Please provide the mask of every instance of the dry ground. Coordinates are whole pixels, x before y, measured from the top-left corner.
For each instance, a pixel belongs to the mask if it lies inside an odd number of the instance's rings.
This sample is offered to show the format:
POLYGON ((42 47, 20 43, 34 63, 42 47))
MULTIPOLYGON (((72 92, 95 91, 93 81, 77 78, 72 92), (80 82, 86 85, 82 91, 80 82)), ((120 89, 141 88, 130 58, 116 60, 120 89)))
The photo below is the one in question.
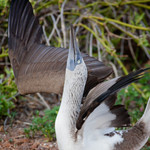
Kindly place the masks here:
POLYGON ((56 142, 48 142, 47 139, 42 136, 35 136, 35 137, 31 139, 27 138, 26 137, 24 133, 24 127, 25 126, 21 125, 21 122, 17 124, 13 124, 13 126, 7 130, 7 132, 6 134, 3 130, 3 127, 1 127, 0 138, 0 150, 58 150, 57 147, 56 142))
MULTIPOLYGON (((41 134, 36 134, 34 138, 30 138, 30 139, 25 136, 24 129, 25 128, 29 127, 29 126, 31 123, 32 118, 36 110, 39 110, 42 115, 43 111, 46 108, 42 105, 41 104, 41 100, 40 103, 38 101, 34 101, 25 97, 26 100, 17 100, 15 103, 16 106, 14 110, 11 110, 16 112, 16 114, 15 118, 11 121, 10 118, 7 122, 7 126, 6 124, 5 127, 6 130, 4 132, 4 121, 0 122, 0 150, 58 150, 57 146, 55 141, 49 142, 47 138, 46 138, 41 134)), ((58 101, 54 100, 56 101, 52 104, 50 106, 56 105, 58 101)), ((50 103, 49 101, 46 102, 50 103)))

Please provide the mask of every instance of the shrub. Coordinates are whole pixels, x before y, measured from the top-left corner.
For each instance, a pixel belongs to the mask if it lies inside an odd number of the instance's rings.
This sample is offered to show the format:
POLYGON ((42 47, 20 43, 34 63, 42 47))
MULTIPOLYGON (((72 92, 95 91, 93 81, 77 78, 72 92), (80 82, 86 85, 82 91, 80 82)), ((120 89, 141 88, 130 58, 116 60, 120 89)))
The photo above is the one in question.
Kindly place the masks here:
POLYGON ((9 115, 8 110, 9 109, 11 109, 15 107, 15 106, 12 100, 15 99, 14 94, 15 96, 17 92, 17 88, 14 80, 13 70, 8 68, 6 68, 4 69, 6 76, 3 74, 0 75, 0 118, 4 117, 2 116, 7 116, 9 115))
POLYGON ((50 110, 46 110, 44 111, 44 115, 42 118, 39 114, 39 111, 36 112, 36 116, 33 117, 32 124, 29 128, 25 128, 24 131, 27 137, 34 137, 34 135, 38 132, 42 132, 43 135, 49 139, 49 141, 54 140, 55 138, 55 134, 54 136, 55 130, 55 121, 59 108, 60 107, 56 106, 52 109, 50 110))

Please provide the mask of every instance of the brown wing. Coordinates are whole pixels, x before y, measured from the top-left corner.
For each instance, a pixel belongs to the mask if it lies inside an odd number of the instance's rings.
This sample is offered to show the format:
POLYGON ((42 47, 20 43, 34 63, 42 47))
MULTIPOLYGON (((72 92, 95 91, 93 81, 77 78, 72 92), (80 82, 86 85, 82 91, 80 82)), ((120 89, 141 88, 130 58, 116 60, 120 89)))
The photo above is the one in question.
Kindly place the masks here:
MULTIPOLYGON (((86 118, 85 122, 80 131, 81 134, 85 135, 91 131, 99 129, 102 130, 104 129, 103 134, 108 135, 108 136, 112 134, 114 132, 110 132, 110 128, 113 129, 110 127, 125 127, 130 126, 130 118, 127 111, 124 107, 123 105, 114 105, 117 98, 116 93, 112 95, 111 95, 107 98, 106 98, 104 102, 100 105, 92 112, 88 118, 86 118)), ((103 131, 98 131, 101 132, 103 131)))
MULTIPOLYGON (((106 104, 112 106, 115 101, 110 102, 110 104, 108 104, 108 98, 110 101, 111 96, 115 94, 117 92, 122 88, 133 82, 137 81, 138 80, 142 77, 141 75, 146 72, 146 71, 150 69, 150 68, 145 68, 147 69, 141 69, 135 72, 133 72, 128 75, 118 78, 116 78, 98 85, 93 89, 90 91, 85 100, 81 109, 80 114, 78 118, 77 123, 76 125, 77 129, 81 129, 81 128, 83 124, 87 118, 94 110, 96 108, 104 101, 107 101, 106 104)), ((123 106, 118 106, 120 107, 113 107, 113 109, 112 111, 117 115, 120 110, 125 109, 121 107, 123 106)))
MULTIPOLYGON (((9 18, 8 32, 9 36, 9 55, 12 66, 14 71, 16 83, 18 87, 19 92, 22 94, 32 93, 39 92, 45 92, 62 93, 64 83, 64 79, 68 50, 63 48, 57 48, 44 45, 40 44, 42 33, 42 29, 39 24, 38 19, 34 16, 32 7, 28 0, 12 0, 9 18)), ((112 70, 110 67, 107 67, 101 62, 92 57, 90 57, 86 54, 82 54, 88 69, 88 80, 86 85, 84 94, 86 95, 90 89, 96 85, 101 82, 108 76, 111 74, 112 70)))

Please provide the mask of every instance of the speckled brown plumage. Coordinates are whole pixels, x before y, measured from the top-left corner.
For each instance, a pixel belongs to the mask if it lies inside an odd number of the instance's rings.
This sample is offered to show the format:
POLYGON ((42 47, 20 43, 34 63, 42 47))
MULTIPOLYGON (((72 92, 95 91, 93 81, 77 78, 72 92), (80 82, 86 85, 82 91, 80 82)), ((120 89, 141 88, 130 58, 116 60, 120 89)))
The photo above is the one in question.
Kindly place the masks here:
POLYGON ((144 122, 140 122, 138 123, 132 128, 127 131, 124 132, 122 136, 124 140, 122 141, 124 142, 115 145, 115 149, 113 150, 139 150, 143 144, 142 144, 144 139, 146 139, 150 136, 149 135, 146 130, 145 128, 145 124, 144 122))

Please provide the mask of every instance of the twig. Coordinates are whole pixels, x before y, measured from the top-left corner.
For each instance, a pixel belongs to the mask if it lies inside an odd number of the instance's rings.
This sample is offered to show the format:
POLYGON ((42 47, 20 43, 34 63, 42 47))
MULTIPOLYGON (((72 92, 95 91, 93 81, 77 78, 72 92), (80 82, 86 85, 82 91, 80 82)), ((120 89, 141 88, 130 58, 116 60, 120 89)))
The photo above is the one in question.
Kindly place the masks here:
POLYGON ((120 5, 135 4, 138 3, 145 3, 150 2, 150 0, 132 0, 130 1, 126 1, 121 3, 120 5))
POLYGON ((5 66, 3 65, 10 66, 11 64, 12 63, 7 63, 3 62, 5 63, 1 62, 0 61, 0 66, 5 66))
POLYGON ((7 65, 9 61, 8 62, 8 57, 4 57, 6 66, 8 69, 8 65, 7 65))
POLYGON ((149 50, 150 51, 149 49, 142 45, 141 46, 143 50, 144 50, 146 55, 148 58, 149 59, 150 59, 150 55, 148 51, 146 50, 149 50))
POLYGON ((131 40, 128 40, 128 43, 131 54, 134 60, 136 65, 140 68, 141 67, 137 60, 135 55, 134 52, 131 42, 131 40))
POLYGON ((111 62, 108 63, 112 66, 115 76, 116 77, 120 76, 118 74, 118 72, 116 66, 111 62))
MULTIPOLYGON (((43 27, 43 31, 46 42, 49 47, 50 45, 50 43, 46 34, 45 27, 44 25, 43 27)), ((44 23, 45 25, 45 21, 44 19, 44 23)))
MULTIPOLYGON (((82 21, 83 16, 81 15, 80 17, 76 19, 73 25, 75 26, 82 21)), ((76 33, 75 31, 76 35, 77 35, 79 31, 80 26, 77 26, 76 29, 76 33)))
POLYGON ((115 34, 111 32, 110 31, 108 27, 106 26, 108 25, 104 25, 105 28, 108 33, 109 36, 111 36, 122 39, 127 39, 125 40, 133 39, 128 37, 123 37, 115 34))
POLYGON ((50 109, 50 107, 44 99, 40 93, 37 93, 38 97, 40 98, 47 109, 50 109))
MULTIPOLYGON (((4 122, 4 131, 8 130, 7 129, 6 126, 7 122, 10 117, 8 116, 7 116, 4 122)), ((15 94, 13 97, 12 97, 6 100, 8 101, 13 100, 15 96, 16 97, 20 95, 20 93, 15 94)), ((9 110, 8 108, 7 113, 10 114, 10 109, 9 110)))
POLYGON ((28 125, 32 125, 32 123, 27 122, 23 122, 23 124, 28 125))
MULTIPOLYGON (((1 41, 0 44, 0 49, 2 49, 2 46, 7 36, 4 36, 3 36, 1 41)), ((4 34, 5 35, 6 34, 7 35, 7 29, 4 34)))
MULTIPOLYGON (((60 15, 58 16, 56 20, 55 19, 54 15, 51 14, 51 16, 53 23, 53 28, 48 38, 49 40, 50 41, 56 29, 56 31, 60 39, 62 40, 60 33, 57 27, 58 21, 59 23, 60 15)), ((61 43, 62 43, 62 42, 61 41, 61 43)))
POLYGON ((40 104, 45 106, 40 100, 34 97, 30 96, 30 94, 26 95, 25 96, 27 97, 33 101, 34 101, 40 104))
POLYGON ((93 38, 93 34, 91 32, 90 39, 89 51, 89 55, 92 56, 92 48, 93 38))
POLYGON ((140 7, 147 9, 150 9, 150 6, 142 4, 141 4, 138 3, 133 5, 140 7))
POLYGON ((150 19, 150 14, 148 10, 145 10, 146 16, 147 14, 148 19, 150 19))
POLYGON ((107 3, 110 8, 111 8, 113 12, 114 18, 116 18, 116 12, 113 6, 108 2, 106 1, 108 0, 104 0, 105 2, 106 3, 107 3))
POLYGON ((139 44, 144 51, 146 55, 148 58, 149 60, 150 58, 150 56, 146 48, 146 47, 141 44, 140 45, 140 41, 139 37, 138 37, 134 35, 130 32, 124 29, 118 25, 112 22, 109 24, 113 24, 112 25, 120 30, 129 36, 132 37, 135 42, 139 44))
MULTIPOLYGON (((5 133, 8 127, 6 127, 7 122, 9 118, 9 116, 7 116, 4 122, 4 129, 5 133)), ((10 109, 9 110, 8 108, 7 113, 10 114, 10 109)))
MULTIPOLYGON (((143 21, 139 22, 145 27, 146 27, 145 23, 143 21)), ((147 36, 150 36, 150 32, 148 31, 146 31, 147 36)))
MULTIPOLYGON (((97 42, 98 59, 99 61, 102 61, 101 52, 100 52, 101 51, 101 44, 100 41, 96 38, 96 42, 97 42)), ((96 34, 98 35, 98 31, 99 31, 100 34, 101 36, 101 32, 97 25, 94 25, 93 28, 96 34), (97 30, 99 30, 97 31, 97 30)))
POLYGON ((88 53, 89 44, 90 32, 87 32, 86 36, 85 49, 86 53, 88 53))
POLYGON ((3 53, 5 54, 0 54, 0 58, 3 58, 8 56, 8 53, 3 53))
POLYGON ((20 96, 20 93, 19 92, 17 93, 13 96, 7 99, 7 101, 10 101, 19 96, 20 96))
POLYGON ((132 38, 137 42, 139 38, 140 37, 138 37, 135 35, 134 35, 130 32, 126 30, 117 24, 113 22, 109 22, 109 23, 118 29, 126 34, 132 38))
POLYGON ((8 37, 7 33, 5 32, 4 34, 0 33, 0 37, 1 36, 4 37, 2 36, 8 37))
POLYGON ((122 39, 121 42, 121 48, 120 55, 123 55, 124 51, 124 39, 122 39))
MULTIPOLYGON (((148 58, 149 60, 150 58, 150 52, 149 54, 150 50, 142 44, 140 44, 140 45, 144 51, 146 55, 148 58), (149 52, 148 53, 148 51, 149 51, 149 52)), ((142 35, 142 31, 140 31, 141 36, 142 35)), ((146 25, 142 22, 142 23, 144 26, 146 25)), ((148 36, 149 34, 149 32, 147 31, 148 36)))
POLYGON ((19 139, 20 138, 27 137, 24 135, 20 135, 15 137, 13 138, 15 139, 19 139))
POLYGON ((64 48, 66 48, 66 33, 64 19, 63 14, 64 10, 64 6, 65 6, 67 0, 64 0, 64 1, 61 8, 61 26, 63 35, 64 43, 64 48))
POLYGON ((121 21, 110 18, 95 16, 91 16, 93 15, 89 16, 85 16, 88 18, 92 18, 97 19, 102 21, 106 21, 110 23, 113 23, 111 22, 115 23, 128 27, 135 29, 143 30, 148 31, 150 31, 150 28, 147 28, 139 26, 132 25, 124 22, 121 22, 121 21))

